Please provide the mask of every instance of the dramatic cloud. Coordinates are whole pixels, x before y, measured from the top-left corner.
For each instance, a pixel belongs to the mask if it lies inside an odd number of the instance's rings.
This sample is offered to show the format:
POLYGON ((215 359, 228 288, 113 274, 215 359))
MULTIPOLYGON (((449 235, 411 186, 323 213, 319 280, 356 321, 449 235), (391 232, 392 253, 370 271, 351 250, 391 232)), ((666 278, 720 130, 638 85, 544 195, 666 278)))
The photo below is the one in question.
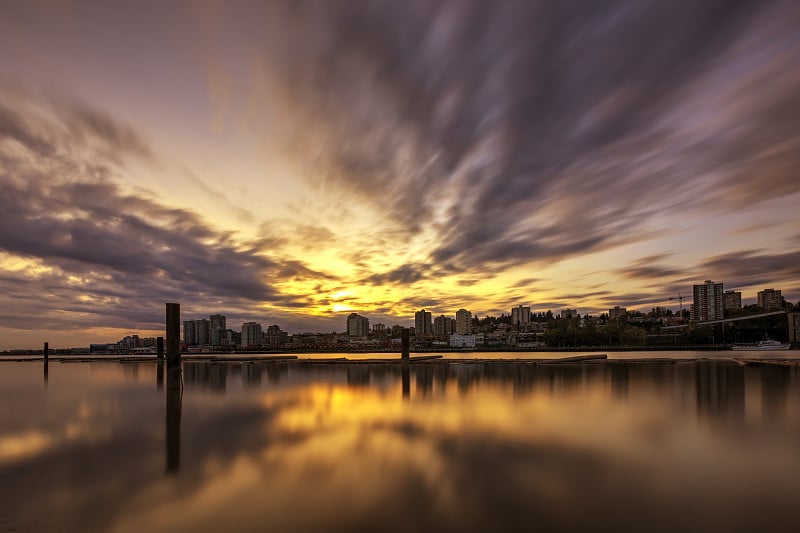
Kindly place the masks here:
POLYGON ((297 136, 289 136, 289 144, 317 164, 312 175, 328 186, 343 188, 391 216, 414 240, 433 228, 430 263, 448 262, 460 270, 557 260, 652 237, 652 219, 666 208, 725 210, 799 192, 800 184, 790 169, 797 168, 800 138, 792 113, 800 104, 796 61, 800 47, 794 29, 800 21, 800 9, 788 2, 677 2, 666 6, 658 2, 583 4, 544 2, 488 6, 482 2, 387 4, 341 2, 276 5, 267 22, 268 66, 274 90, 289 103, 286 121, 296 125, 297 136))
POLYGON ((63 327, 70 323, 92 323, 124 327, 132 322, 155 329, 160 327, 164 299, 215 301, 246 314, 254 314, 257 305, 266 302, 276 305, 298 306, 298 295, 287 295, 276 289, 270 280, 325 278, 295 259, 271 259, 262 250, 234 242, 228 234, 211 229, 197 214, 183 209, 166 207, 148 197, 124 192, 111 179, 120 169, 114 165, 130 158, 153 158, 151 150, 133 131, 96 112, 84 109, 77 115, 70 113, 45 119, 33 124, 22 120, 7 108, 0 108, 4 121, 2 145, 3 169, 0 173, 0 250, 6 263, 26 265, 14 273, 1 276, 4 324, 19 327, 63 327), (101 146, 101 153, 85 158, 81 150, 101 146), (69 143, 63 145, 55 132, 70 130, 69 143), (45 301, 27 301, 26 295, 45 294, 45 301), (54 317, 51 311, 72 313, 54 317), (43 304, 48 311, 37 311, 43 304))

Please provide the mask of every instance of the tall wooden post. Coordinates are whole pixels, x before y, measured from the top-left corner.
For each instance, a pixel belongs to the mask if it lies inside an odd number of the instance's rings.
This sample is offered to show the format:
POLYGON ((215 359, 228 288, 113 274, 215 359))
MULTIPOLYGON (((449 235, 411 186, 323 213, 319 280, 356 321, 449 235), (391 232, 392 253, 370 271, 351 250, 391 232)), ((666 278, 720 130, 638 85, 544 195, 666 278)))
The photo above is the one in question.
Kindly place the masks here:
POLYGON ((407 363, 410 359, 410 343, 409 332, 408 328, 403 328, 401 338, 401 361, 407 363))
POLYGON ((181 388, 180 340, 180 303, 166 303, 166 348, 168 388, 181 388))
POLYGON ((45 384, 49 383, 48 382, 49 376, 48 366, 49 360, 49 343, 44 341, 43 352, 43 363, 44 361, 43 369, 43 375, 45 384))

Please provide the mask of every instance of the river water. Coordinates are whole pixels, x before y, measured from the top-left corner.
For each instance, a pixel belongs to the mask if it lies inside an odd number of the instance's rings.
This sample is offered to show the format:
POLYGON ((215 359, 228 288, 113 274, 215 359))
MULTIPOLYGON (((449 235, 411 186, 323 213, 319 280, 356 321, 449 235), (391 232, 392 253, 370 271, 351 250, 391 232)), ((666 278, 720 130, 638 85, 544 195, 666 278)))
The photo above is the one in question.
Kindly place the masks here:
POLYGON ((424 363, 409 366, 378 364, 255 362, 183 362, 183 389, 169 389, 154 362, 50 362, 45 380, 41 362, 3 362, 0 366, 0 531, 494 531, 498 530, 587 531, 800 531, 796 502, 800 489, 800 373, 795 366, 742 366, 729 361, 627 364, 424 363))

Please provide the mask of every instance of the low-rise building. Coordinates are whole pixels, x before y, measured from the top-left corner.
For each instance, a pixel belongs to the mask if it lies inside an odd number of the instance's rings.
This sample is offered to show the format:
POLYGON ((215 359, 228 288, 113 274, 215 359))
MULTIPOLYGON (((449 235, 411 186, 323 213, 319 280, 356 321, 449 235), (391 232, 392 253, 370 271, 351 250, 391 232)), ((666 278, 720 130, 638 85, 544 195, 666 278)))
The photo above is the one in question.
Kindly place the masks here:
POLYGON ((453 348, 476 348, 476 337, 473 335, 468 335, 454 334, 450 336, 449 345, 453 348))

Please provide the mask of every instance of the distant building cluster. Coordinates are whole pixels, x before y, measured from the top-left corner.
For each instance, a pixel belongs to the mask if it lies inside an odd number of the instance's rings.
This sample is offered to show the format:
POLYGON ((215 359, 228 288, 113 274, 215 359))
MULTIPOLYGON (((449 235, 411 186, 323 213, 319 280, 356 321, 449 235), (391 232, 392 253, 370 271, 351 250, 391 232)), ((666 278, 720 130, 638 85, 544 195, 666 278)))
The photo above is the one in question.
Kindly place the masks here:
MULTIPOLYGON (((742 309, 742 292, 732 290, 724 291, 722 283, 707 280, 702 284, 693 286, 693 302, 691 308, 691 320, 698 322, 705 322, 724 319, 726 311, 737 311, 742 309)), ((781 310, 786 307, 786 303, 779 290, 768 288, 757 293, 757 307, 766 312, 781 310)))
POLYGON ((136 334, 127 336, 120 340, 114 343, 96 343, 90 344, 89 349, 91 353, 128 354, 156 354, 156 337, 140 337, 136 334))
MULTIPOLYGON (((577 309, 565 308, 554 314, 550 311, 533 312, 529 305, 514 306, 508 314, 480 319, 467 309, 459 309, 452 315, 435 315, 424 308, 414 313, 414 327, 410 328, 415 349, 433 349, 442 348, 465 349, 502 347, 533 348, 549 346, 580 346, 579 342, 598 343, 648 342, 646 338, 650 332, 675 332, 675 328, 685 328, 691 322, 699 324, 723 319, 732 314, 767 312, 791 308, 778 289, 768 288, 757 293, 757 306, 750 305, 743 312, 742 293, 734 290, 724 290, 723 283, 708 280, 692 288, 693 301, 684 315, 682 295, 677 295, 682 309, 678 314, 667 308, 655 307, 649 312, 629 311, 626 307, 614 306, 598 317, 580 314, 577 309)), ((394 350, 399 347, 404 326, 376 323, 370 326, 370 319, 354 312, 347 316, 343 333, 301 333, 290 336, 277 325, 264 326, 254 321, 244 322, 238 331, 229 328, 224 314, 212 314, 205 318, 183 320, 182 350, 190 352, 249 350, 310 350, 351 351, 394 350)), ((118 353, 156 353, 156 338, 130 335, 114 343, 90 345, 91 352, 118 353)))
POLYGON ((283 331, 276 325, 269 326, 264 330, 261 324, 256 322, 246 322, 241 325, 240 332, 227 328, 227 320, 225 316, 220 314, 213 314, 207 319, 183 320, 183 343, 186 351, 206 351, 220 348, 250 350, 257 350, 261 349, 278 350, 284 347, 288 339, 288 333, 283 331))

